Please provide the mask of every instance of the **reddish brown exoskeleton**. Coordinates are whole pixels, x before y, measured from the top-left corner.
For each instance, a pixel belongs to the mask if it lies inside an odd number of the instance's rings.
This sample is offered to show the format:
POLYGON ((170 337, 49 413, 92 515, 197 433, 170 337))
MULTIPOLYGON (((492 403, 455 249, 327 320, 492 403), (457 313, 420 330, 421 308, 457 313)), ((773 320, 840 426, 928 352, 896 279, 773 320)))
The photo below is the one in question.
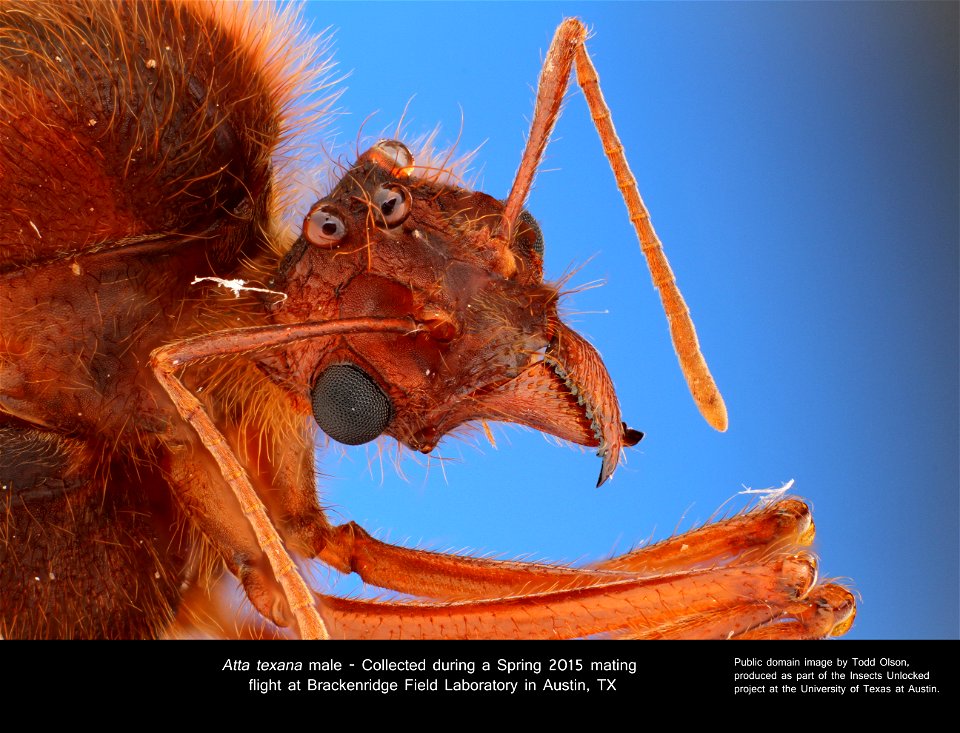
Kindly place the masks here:
POLYGON ((599 451, 602 483, 615 471, 621 451, 642 437, 622 422, 612 382, 595 349, 559 319, 557 287, 543 281, 543 244, 538 225, 523 207, 574 66, 664 302, 678 354, 695 398, 711 425, 725 430, 726 412, 697 346, 693 327, 614 133, 578 20, 563 22, 547 55, 531 135, 507 201, 457 186, 398 141, 382 141, 361 155, 293 233, 277 222, 282 189, 274 167, 299 73, 270 45, 290 24, 267 7, 150 2, 12 3, 0 6, 0 189, 7 204, 0 212, 2 340, 0 355, 0 448, 5 522, 0 530, 0 633, 10 637, 153 637, 204 619, 203 594, 225 564, 262 617, 307 637, 708 637, 821 636, 843 632, 853 620, 853 597, 837 585, 817 585, 813 560, 800 549, 814 537, 809 510, 798 500, 786 500, 588 568, 494 561, 400 548, 376 541, 355 524, 330 526, 318 503, 312 463, 316 425, 335 440, 354 445, 389 435, 416 451, 430 452, 444 435, 470 421, 499 420, 524 424, 599 451), (292 557, 314 558, 375 585, 423 598, 423 603, 385 603, 318 596, 306 584, 292 557), (217 284, 232 284, 238 297, 221 292, 217 284))

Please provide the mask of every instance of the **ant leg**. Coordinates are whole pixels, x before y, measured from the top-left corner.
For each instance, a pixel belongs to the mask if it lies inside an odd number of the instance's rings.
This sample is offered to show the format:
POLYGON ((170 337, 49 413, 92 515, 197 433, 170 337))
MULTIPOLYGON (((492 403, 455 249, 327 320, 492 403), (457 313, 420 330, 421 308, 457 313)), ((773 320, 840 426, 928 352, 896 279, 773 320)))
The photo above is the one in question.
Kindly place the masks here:
POLYGON ((274 576, 273 565, 262 542, 247 519, 248 515, 212 464, 212 459, 194 437, 188 436, 183 440, 167 440, 167 454, 162 462, 173 494, 182 510, 218 551, 229 569, 241 582, 250 601, 262 615, 282 627, 288 626, 293 619, 285 590, 274 576))
POLYGON ((551 590, 578 588, 621 580, 759 562, 775 555, 784 556, 798 551, 812 542, 815 531, 808 507, 799 500, 786 500, 695 529, 684 534, 581 569, 554 565, 474 558, 399 547, 378 541, 353 522, 332 528, 318 554, 319 559, 342 573, 356 572, 365 583, 417 596, 441 599, 493 598, 551 590))
POLYGON ((723 400, 701 352, 692 319, 646 209, 613 124, 611 114, 601 93, 598 76, 586 48, 587 29, 576 18, 568 18, 559 27, 548 51, 539 82, 534 117, 519 168, 504 209, 505 236, 508 240, 522 209, 551 133, 558 117, 573 64, 600 139, 622 195, 668 319, 673 344, 684 375, 696 403, 708 423, 719 431, 725 431, 729 423, 723 400))
POLYGON ((296 438, 289 434, 270 438, 279 449, 259 451, 260 433, 245 435, 242 430, 228 429, 225 433, 248 467, 252 482, 289 546, 307 557, 315 557, 342 573, 357 572, 366 583, 424 597, 451 599, 479 599, 566 588, 581 587, 632 578, 633 572, 579 569, 543 564, 496 561, 421 551, 393 546, 376 540, 354 522, 332 528, 318 504, 313 469, 312 436, 304 434, 296 438))
POLYGON ((650 629, 637 627, 613 634, 618 638, 631 639, 766 639, 787 640, 816 639, 844 635, 855 619, 855 598, 850 591, 838 585, 829 584, 815 587, 800 599, 780 608, 778 613, 772 615, 766 603, 747 600, 729 607, 717 607, 700 616, 691 615, 659 628, 650 629), (756 625, 745 630, 745 622, 752 618, 758 621, 756 625))
POLYGON ((815 534, 811 511, 803 501, 793 498, 785 498, 766 506, 762 505, 744 513, 700 527, 683 534, 592 565, 596 569, 636 572, 646 575, 668 573, 720 565, 740 564, 777 553, 789 553, 812 544, 815 534))
POLYGON ((317 556, 324 563, 345 574, 356 572, 365 583, 420 597, 448 600, 499 598, 562 588, 572 589, 629 579, 636 576, 629 572, 586 569, 513 561, 501 561, 440 553, 394 546, 375 539, 354 522, 332 528, 317 556))
POLYGON ((802 602, 792 605, 776 624, 767 624, 733 637, 740 639, 813 639, 844 635, 852 625, 855 618, 856 602, 852 593, 847 589, 834 583, 816 587, 802 602), (781 620, 791 618, 795 620, 781 620))
POLYGON ((241 424, 219 424, 221 430, 246 468, 253 487, 264 504, 287 547, 302 557, 313 558, 325 546, 333 529, 318 502, 315 468, 315 432, 303 422, 296 426, 286 425, 280 427, 269 422, 258 422, 254 425, 241 424))
MULTIPOLYGON (((181 416, 193 426, 204 445, 213 457, 254 533, 253 547, 262 550, 290 608, 302 638, 328 638, 322 621, 313 606, 312 594, 285 549, 278 534, 239 461, 200 403, 172 373, 176 361, 166 362, 154 351, 153 360, 155 373, 174 402, 181 416)), ((228 548, 223 557, 230 558, 235 552, 237 560, 227 560, 236 569, 247 572, 239 578, 252 593, 249 600, 259 607, 270 593, 269 583, 263 583, 263 574, 254 569, 259 553, 252 555, 237 550, 239 524, 229 523, 229 531, 224 532, 225 525, 204 521, 200 525, 208 534, 212 528, 215 544, 228 548)), ((174 467, 172 478, 180 490, 188 492, 181 500, 187 502, 196 501, 200 508, 189 513, 195 518, 218 517, 219 493, 211 487, 199 488, 195 481, 177 481, 194 473, 184 466, 174 467)), ((271 608, 267 615, 272 618, 283 615, 281 610, 271 608)), ((240 548, 247 546, 241 539, 240 548)))
MULTIPOLYGON (((302 339, 361 331, 409 332, 413 328, 407 319, 348 319, 336 322, 254 327, 217 332, 187 339, 156 349, 151 355, 151 368, 183 419, 192 425, 203 444, 213 457, 253 530, 257 541, 283 591, 302 638, 327 638, 327 631, 315 608, 313 595, 290 557, 244 469, 225 439, 194 395, 180 382, 175 373, 189 363, 206 358, 240 353, 278 346, 302 339)), ((213 499, 211 491, 195 496, 204 506, 213 499)), ((206 511, 200 511, 205 516, 217 516, 206 511)))
POLYGON ((814 586, 816 574, 813 560, 799 549, 813 542, 814 529, 809 510, 799 499, 785 499, 583 569, 455 556, 392 546, 375 540, 354 523, 334 528, 319 558, 342 572, 356 571, 365 582, 417 596, 456 602, 445 604, 393 604, 326 599, 324 614, 334 633, 392 638, 407 635, 520 638, 542 635, 572 637, 601 633, 633 638, 816 638, 844 633, 855 615, 855 600, 849 591, 837 585, 814 586), (564 618, 561 626, 551 625, 554 618, 564 618))
MULTIPOLYGON (((626 611, 620 632, 610 626, 603 631, 639 638, 722 638, 743 633, 762 638, 818 638, 842 633, 852 622, 856 603, 848 590, 836 585, 817 586, 806 595, 798 588, 792 597, 768 586, 750 584, 757 574, 782 572, 783 564, 807 557, 800 549, 812 543, 815 533, 809 509, 801 500, 785 499, 583 569, 465 557, 395 547, 374 539, 354 523, 334 528, 318 557, 341 572, 357 572, 365 582, 413 595, 446 600, 484 599, 505 603, 508 597, 526 614, 543 603, 581 603, 595 611, 608 603, 647 604, 642 623, 626 611), (694 597, 712 594, 706 611, 694 597), (579 591, 564 596, 559 591, 579 591), (692 600, 688 607, 680 599, 692 600)), ((413 612, 407 607, 359 603, 348 607, 342 603, 333 606, 349 614, 352 624, 372 623, 378 612, 390 618, 397 634, 411 614, 422 623, 443 623, 439 605, 413 612)), ((495 605, 458 603, 450 613, 473 613, 471 624, 487 624, 495 605)), ((812 560, 805 559, 811 574, 815 576, 812 560)))
POLYGON ((645 635, 667 634, 689 621, 719 615, 724 621, 709 628, 710 636, 724 638, 749 631, 780 617, 804 598, 817 577, 812 558, 802 554, 770 560, 765 563, 638 578, 582 588, 476 601, 441 604, 385 603, 322 597, 322 613, 333 637, 372 638, 440 638, 449 639, 484 638, 575 638, 607 633, 645 635))

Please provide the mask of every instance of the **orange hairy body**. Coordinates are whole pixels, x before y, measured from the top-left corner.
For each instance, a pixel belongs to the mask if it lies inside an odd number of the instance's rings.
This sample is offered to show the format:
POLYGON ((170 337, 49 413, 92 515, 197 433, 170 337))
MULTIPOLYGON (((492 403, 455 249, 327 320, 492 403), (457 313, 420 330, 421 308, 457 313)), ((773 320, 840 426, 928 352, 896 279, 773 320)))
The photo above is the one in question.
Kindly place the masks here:
MULTIPOLYGON (((383 140, 361 155, 326 196, 308 209, 297 232, 281 225, 283 152, 294 127, 321 119, 323 102, 292 120, 290 108, 324 68, 292 42, 293 19, 265 6, 147 1, 112 5, 92 0, 69 5, 44 2, 0 5, 0 192, 8 205, 0 211, 0 468, 6 521, 0 529, 0 634, 5 637, 156 637, 194 625, 219 634, 277 633, 278 626, 308 637, 575 637, 599 634, 654 637, 819 636, 843 632, 853 620, 853 596, 836 585, 817 586, 814 560, 801 549, 814 537, 809 509, 800 501, 786 500, 588 568, 484 560, 389 546, 352 524, 332 526, 319 505, 313 467, 317 426, 338 441, 355 445, 385 435, 426 454, 459 425, 488 419, 519 423, 598 450, 602 484, 617 467, 621 453, 643 436, 623 424, 612 381, 595 349, 561 320, 557 286, 543 281, 544 246, 538 225, 522 208, 574 64, 605 143, 615 139, 577 20, 561 25, 545 66, 535 124, 517 183, 506 202, 453 184, 448 171, 420 163, 403 143, 383 140), (403 605, 317 596, 304 582, 293 557, 311 559, 423 600, 403 605), (263 622, 247 625, 227 617, 206 594, 224 567, 236 578, 263 622)), ((692 323, 638 195, 625 197, 666 306, 678 354, 694 395, 711 424, 725 429, 726 410, 698 349, 692 323)), ((624 158, 611 158, 622 189, 635 188, 624 158)))

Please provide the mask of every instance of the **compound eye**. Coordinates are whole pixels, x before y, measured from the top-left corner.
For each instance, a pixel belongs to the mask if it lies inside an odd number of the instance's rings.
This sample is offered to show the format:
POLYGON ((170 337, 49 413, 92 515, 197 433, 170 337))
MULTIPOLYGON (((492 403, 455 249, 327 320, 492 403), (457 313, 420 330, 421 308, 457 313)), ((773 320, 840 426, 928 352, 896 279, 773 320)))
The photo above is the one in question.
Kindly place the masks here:
POLYGON ((534 253, 542 257, 544 253, 544 241, 541 229, 537 221, 527 210, 523 210, 521 214, 518 218, 514 238, 515 242, 523 253, 527 255, 534 253))
POLYGON ((334 440, 347 445, 358 445, 371 441, 383 433, 393 416, 393 407, 389 398, 366 372, 353 364, 337 364, 329 367, 319 376, 311 392, 311 396, 314 416, 319 427, 334 440))
POLYGON ((393 172, 398 172, 412 167, 414 162, 414 157, 408 148, 402 142, 395 140, 382 140, 376 144, 372 150, 376 152, 383 162, 385 167, 391 168, 393 172))
POLYGON ((346 234, 346 226, 340 217, 330 209, 326 207, 320 207, 310 212, 304 221, 303 236, 312 245, 325 248, 331 248, 337 246, 346 234))
POLYGON ((373 195, 373 201, 387 227, 392 228, 401 224, 410 213, 412 197, 406 188, 398 184, 387 183, 379 186, 373 195))

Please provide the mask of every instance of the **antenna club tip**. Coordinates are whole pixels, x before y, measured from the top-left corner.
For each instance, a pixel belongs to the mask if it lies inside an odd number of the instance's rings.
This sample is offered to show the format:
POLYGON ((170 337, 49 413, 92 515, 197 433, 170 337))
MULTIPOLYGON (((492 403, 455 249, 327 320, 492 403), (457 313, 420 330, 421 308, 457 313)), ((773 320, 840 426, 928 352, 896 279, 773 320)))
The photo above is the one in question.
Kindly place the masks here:
POLYGON ((701 411, 708 424, 716 430, 722 433, 727 431, 729 426, 728 414, 724 403, 720 400, 716 403, 708 404, 703 406, 701 411))

